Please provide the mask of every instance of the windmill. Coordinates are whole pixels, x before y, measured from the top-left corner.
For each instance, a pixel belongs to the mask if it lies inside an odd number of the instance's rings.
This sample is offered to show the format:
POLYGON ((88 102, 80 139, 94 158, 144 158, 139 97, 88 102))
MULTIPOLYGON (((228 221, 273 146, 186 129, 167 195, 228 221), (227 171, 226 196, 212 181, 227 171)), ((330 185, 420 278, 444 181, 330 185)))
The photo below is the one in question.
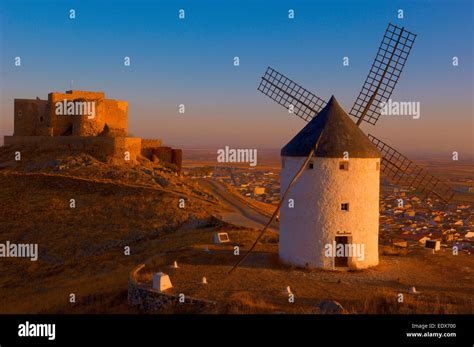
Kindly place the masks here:
MULTIPOLYGON (((269 66, 262 77, 258 90, 309 124, 282 150, 283 167, 286 156, 293 154, 300 158, 298 170, 293 162, 292 177, 288 182, 282 182, 282 190, 286 187, 276 210, 247 253, 243 255, 229 273, 239 266, 253 250, 259 240, 280 210, 288 195, 307 167, 313 168, 318 158, 318 152, 324 154, 328 149, 320 150, 325 137, 332 142, 324 147, 336 147, 341 151, 340 139, 325 135, 326 123, 343 122, 354 135, 352 141, 366 141, 361 138, 362 132, 359 127, 363 121, 375 126, 381 114, 380 105, 388 100, 392 94, 417 36, 405 29, 389 23, 367 77, 357 98, 349 113, 353 124, 349 126, 341 108, 333 96, 328 103, 269 66), (309 145, 311 146, 301 153, 292 153, 296 147, 309 145), (303 152, 306 158, 300 159, 303 152), (358 129, 359 133, 353 129, 358 129)), ((370 154, 375 147, 381 155, 380 170, 384 176, 395 184, 415 189, 426 196, 431 194, 446 203, 452 199, 455 193, 450 186, 445 184, 386 143, 369 133, 365 138, 373 144, 372 150, 366 142, 362 145, 360 159, 373 159, 377 164, 377 156, 370 154)), ((284 246, 284 258, 299 265, 305 260, 304 256, 300 259, 292 259, 292 252, 287 249, 293 247, 293 255, 299 252, 310 253, 313 249, 291 243, 291 238, 287 236, 286 241, 289 246, 284 246)), ((350 155, 352 143, 347 144, 348 164, 353 162, 350 155)), ((374 181, 373 177, 365 179, 364 183, 372 187, 374 181)), ((369 260, 368 266, 375 265, 378 261, 378 254, 376 259, 369 260)), ((291 222, 297 222, 299 218, 308 218, 304 216, 293 217, 291 222)), ((376 235, 378 244, 378 220, 377 227, 371 233, 376 235)), ((315 238, 309 238, 303 242, 315 242, 315 238)), ((281 228, 284 224, 284 217, 280 216, 281 228)), ((332 224, 324 221, 323 228, 332 224)), ((338 152, 337 161, 344 154, 338 152)), ((328 200, 327 195, 319 199, 328 200)), ((338 236, 346 242, 345 236, 338 236)), ((326 263, 319 267, 327 268, 326 263)), ((337 174, 330 174, 331 179, 337 174)), ((373 236, 370 241, 373 245, 373 236)), ((308 222, 304 227, 308 228, 308 222)), ((282 246, 280 241, 280 251, 282 246)))

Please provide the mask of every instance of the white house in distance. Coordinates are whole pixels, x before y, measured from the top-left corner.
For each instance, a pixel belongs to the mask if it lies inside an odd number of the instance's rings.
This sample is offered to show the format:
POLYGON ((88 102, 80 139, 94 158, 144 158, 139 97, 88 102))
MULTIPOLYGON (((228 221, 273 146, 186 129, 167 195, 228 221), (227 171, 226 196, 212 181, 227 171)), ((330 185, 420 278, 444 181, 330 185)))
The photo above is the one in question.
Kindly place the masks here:
POLYGON ((361 269, 378 265, 379 199, 380 171, 380 152, 340 106, 333 95, 323 110, 304 127, 281 151, 282 166, 281 177, 281 194, 283 194, 293 178, 304 162, 320 137, 319 145, 314 156, 300 177, 295 183, 280 211, 280 224, 279 257, 285 263, 305 267, 313 267, 327 269, 361 269), (328 250, 343 249, 349 251, 340 256, 328 255, 328 250))

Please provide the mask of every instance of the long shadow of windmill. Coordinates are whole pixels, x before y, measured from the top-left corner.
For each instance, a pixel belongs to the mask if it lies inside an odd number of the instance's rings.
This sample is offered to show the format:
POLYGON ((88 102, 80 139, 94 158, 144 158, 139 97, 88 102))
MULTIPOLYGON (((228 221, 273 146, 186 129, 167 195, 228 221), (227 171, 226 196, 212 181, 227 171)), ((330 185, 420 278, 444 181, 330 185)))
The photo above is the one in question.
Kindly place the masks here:
POLYGON ((275 212, 247 253, 243 255, 230 272, 240 265, 255 247, 258 241, 281 209, 280 222, 280 257, 283 261, 296 265, 333 269, 338 266, 350 268, 364 268, 378 264, 378 241, 379 167, 384 175, 395 184, 412 188, 423 194, 432 194, 447 204, 455 194, 451 187, 445 184, 383 141, 370 134, 366 136, 359 127, 363 121, 375 126, 381 114, 380 106, 390 98, 397 83, 416 38, 416 34, 389 23, 368 75, 348 116, 339 105, 333 96, 328 103, 269 66, 257 89, 308 123, 282 150, 282 190, 286 189, 275 212), (324 254, 324 246, 332 243, 345 245, 361 243, 368 245, 364 262, 346 255, 339 259, 324 254), (292 211, 284 203, 293 188, 292 197, 299 199, 300 207, 292 211), (344 198, 354 201, 349 212, 349 202, 344 202, 344 198), (341 206, 337 212, 332 209, 341 206))

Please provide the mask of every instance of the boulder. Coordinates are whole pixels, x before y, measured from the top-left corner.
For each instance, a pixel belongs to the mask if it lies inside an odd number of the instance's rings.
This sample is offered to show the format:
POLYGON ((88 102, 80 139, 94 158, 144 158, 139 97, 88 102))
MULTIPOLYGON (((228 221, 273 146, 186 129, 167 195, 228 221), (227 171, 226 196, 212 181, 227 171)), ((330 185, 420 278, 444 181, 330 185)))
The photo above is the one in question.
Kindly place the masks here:
POLYGON ((316 305, 316 313, 323 314, 346 314, 348 313, 339 302, 332 300, 325 300, 320 302, 320 303, 316 305))

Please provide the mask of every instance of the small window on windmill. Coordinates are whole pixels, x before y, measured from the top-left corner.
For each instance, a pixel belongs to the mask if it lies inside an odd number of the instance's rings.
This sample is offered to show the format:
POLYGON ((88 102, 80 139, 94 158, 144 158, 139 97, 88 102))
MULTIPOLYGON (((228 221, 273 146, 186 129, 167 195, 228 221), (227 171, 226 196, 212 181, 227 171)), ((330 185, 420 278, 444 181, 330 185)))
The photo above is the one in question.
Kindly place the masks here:
POLYGON ((341 170, 345 170, 347 171, 349 167, 349 162, 347 161, 343 161, 339 163, 339 169, 341 170))
POLYGON ((40 117, 40 122, 43 122, 43 116, 40 117))
POLYGON ((23 116, 22 115, 22 111, 19 111, 18 114, 19 117, 23 116))
POLYGON ((349 203, 342 203, 341 206, 341 210, 344 211, 349 211, 349 203))
POLYGON ((310 162, 308 168, 311 170, 315 169, 314 168, 314 163, 312 162, 310 162))

